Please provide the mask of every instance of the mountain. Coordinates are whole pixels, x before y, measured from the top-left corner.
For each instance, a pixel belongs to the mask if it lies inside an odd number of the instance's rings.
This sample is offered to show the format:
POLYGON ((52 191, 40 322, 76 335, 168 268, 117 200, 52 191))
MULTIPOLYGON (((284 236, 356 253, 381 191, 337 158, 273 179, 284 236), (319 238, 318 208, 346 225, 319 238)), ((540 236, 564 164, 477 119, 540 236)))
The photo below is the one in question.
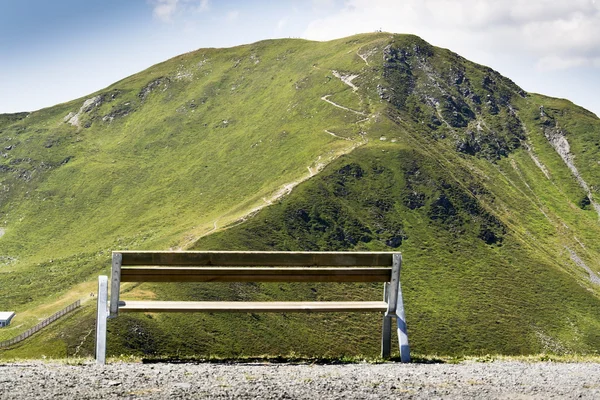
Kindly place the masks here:
MULTIPOLYGON (((0 340, 16 335, 77 297, 89 299, 98 275, 108 273, 111 249, 396 250, 404 253, 403 286, 412 351, 423 354, 475 354, 596 353, 600 345, 600 276, 600 194, 600 120, 593 114, 566 101, 526 92, 494 70, 473 63, 448 50, 434 47, 415 36, 373 33, 326 42, 272 40, 226 49, 201 49, 161 63, 87 97, 28 114, 0 115, 0 228, 0 284, 11 289, 0 294, 0 305, 18 311, 11 328, 0 332, 0 340)), ((379 315, 176 315, 150 314, 120 317, 109 323, 109 354, 189 355, 326 354, 378 354, 379 315)), ((381 287, 366 285, 204 285, 160 286, 132 284, 124 295, 169 299, 380 298, 381 287)), ((94 303, 88 300, 82 310, 15 349, 4 351, 5 356, 93 354, 94 303)))

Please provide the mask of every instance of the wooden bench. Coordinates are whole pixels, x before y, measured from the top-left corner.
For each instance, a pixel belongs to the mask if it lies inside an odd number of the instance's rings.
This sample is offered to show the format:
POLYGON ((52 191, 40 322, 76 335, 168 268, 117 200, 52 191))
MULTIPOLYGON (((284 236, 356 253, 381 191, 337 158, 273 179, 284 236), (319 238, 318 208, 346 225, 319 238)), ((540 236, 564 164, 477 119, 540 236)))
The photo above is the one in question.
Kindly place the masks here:
POLYGON ((114 318, 121 312, 318 312, 384 312, 381 345, 381 355, 385 358, 390 358, 392 318, 396 318, 401 362, 410 362, 410 356, 400 282, 400 274, 402 258, 400 253, 382 252, 251 252, 229 251, 170 252, 166 251, 121 251, 112 253, 112 264, 110 305, 108 309, 108 276, 99 276, 96 348, 97 364, 105 364, 107 318, 114 318), (217 301, 124 301, 119 299, 121 282, 384 282, 384 301, 265 302, 217 301))

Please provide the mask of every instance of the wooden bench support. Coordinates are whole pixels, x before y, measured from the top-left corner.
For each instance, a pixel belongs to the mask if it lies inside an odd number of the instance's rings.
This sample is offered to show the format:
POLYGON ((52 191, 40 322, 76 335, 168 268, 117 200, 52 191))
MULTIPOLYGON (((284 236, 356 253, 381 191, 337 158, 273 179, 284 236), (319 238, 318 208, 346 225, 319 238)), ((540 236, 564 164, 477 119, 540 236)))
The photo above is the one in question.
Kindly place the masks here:
POLYGON ((112 255, 111 287, 110 310, 110 317, 116 317, 118 313, 118 302, 120 289, 121 277, 122 253, 117 252, 113 252, 112 255))
POLYGON ((96 355, 98 364, 105 364, 106 342, 106 319, 116 317, 119 312, 268 312, 383 312, 381 354, 383 358, 389 358, 391 353, 391 334, 392 318, 396 319, 401 362, 410 362, 410 355, 400 280, 402 258, 400 253, 342 252, 146 252, 125 251, 113 252, 110 301, 110 311, 107 311, 108 293, 108 277, 99 276, 96 355), (119 299, 120 286, 122 282, 384 282, 383 301, 280 302, 182 301, 136 301, 119 299))

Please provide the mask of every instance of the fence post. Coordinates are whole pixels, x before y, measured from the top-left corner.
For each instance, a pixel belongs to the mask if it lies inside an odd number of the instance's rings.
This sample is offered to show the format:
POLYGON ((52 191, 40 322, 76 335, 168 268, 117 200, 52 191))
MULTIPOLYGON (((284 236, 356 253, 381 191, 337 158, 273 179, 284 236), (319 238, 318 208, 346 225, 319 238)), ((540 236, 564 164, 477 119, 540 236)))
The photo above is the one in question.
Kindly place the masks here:
POLYGON ((104 365, 106 361, 106 341, 107 325, 108 311, 107 307, 108 295, 108 276, 99 276, 98 286, 97 305, 96 343, 96 363, 99 365, 104 365))

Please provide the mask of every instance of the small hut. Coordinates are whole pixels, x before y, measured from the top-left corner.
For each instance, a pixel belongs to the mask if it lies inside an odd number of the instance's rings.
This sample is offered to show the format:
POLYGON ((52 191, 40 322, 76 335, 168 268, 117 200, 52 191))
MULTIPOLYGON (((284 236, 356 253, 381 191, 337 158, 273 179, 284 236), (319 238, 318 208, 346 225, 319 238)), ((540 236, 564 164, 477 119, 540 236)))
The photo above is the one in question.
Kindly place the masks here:
POLYGON ((0 312, 0 328, 5 327, 9 325, 11 320, 15 315, 15 312, 10 311, 8 312, 0 312))

